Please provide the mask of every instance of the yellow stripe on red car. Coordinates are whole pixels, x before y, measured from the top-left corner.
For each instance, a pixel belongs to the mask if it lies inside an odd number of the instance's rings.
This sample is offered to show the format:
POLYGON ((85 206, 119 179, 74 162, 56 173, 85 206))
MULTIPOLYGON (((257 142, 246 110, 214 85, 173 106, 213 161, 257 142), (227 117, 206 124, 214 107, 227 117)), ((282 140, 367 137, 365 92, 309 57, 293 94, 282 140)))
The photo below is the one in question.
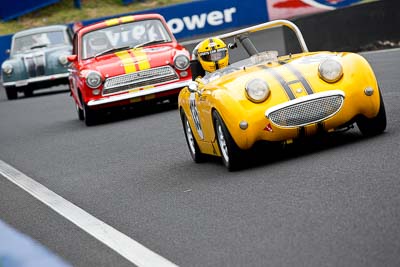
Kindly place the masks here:
POLYGON ((122 65, 124 68, 126 74, 131 73, 136 71, 136 68, 135 63, 131 55, 131 54, 126 51, 119 51, 121 52, 116 52, 115 55, 119 57, 122 63, 122 65))
POLYGON ((134 16, 125 16, 121 18, 121 22, 123 23, 130 22, 134 21, 134 16))
POLYGON ((143 70, 151 68, 150 63, 147 56, 146 52, 142 49, 131 49, 130 52, 134 57, 137 64, 138 64, 139 70, 143 70))
POLYGON ((116 19, 110 19, 105 21, 105 23, 107 26, 111 26, 116 25, 120 23, 118 18, 114 18, 116 19))
POLYGON ((105 21, 105 24, 108 26, 113 26, 121 23, 125 23, 134 21, 134 16, 130 15, 132 16, 126 16, 119 18, 110 19, 105 21))

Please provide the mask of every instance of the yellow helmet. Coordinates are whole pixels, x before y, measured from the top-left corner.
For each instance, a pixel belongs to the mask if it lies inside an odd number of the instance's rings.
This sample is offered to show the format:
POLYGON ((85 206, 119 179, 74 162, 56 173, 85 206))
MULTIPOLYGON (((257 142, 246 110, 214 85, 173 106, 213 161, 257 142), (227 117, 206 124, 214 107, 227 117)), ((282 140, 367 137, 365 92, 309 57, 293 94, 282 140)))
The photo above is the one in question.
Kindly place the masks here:
POLYGON ((218 69, 226 67, 229 63, 229 55, 227 45, 221 39, 217 38, 208 38, 201 42, 198 46, 197 57, 204 70, 208 72, 212 72, 218 69))

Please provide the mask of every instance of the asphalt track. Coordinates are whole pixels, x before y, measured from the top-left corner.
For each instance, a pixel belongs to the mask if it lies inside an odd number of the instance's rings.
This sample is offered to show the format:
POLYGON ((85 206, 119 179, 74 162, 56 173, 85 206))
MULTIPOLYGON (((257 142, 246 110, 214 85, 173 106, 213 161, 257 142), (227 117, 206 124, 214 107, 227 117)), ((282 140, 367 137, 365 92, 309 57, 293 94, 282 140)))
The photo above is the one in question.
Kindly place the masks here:
MULTIPOLYGON (((380 84, 386 107, 388 126, 384 134, 371 138, 362 137, 357 128, 321 140, 306 142, 275 151, 259 149, 250 156, 252 163, 242 171, 229 173, 218 160, 200 164, 193 163, 189 154, 176 108, 168 105, 154 107, 146 111, 132 110, 114 114, 100 125, 89 127, 78 121, 72 100, 66 91, 36 93, 34 97, 7 101, 2 90, 0 97, 0 159, 95 217, 179 266, 400 266, 400 208, 400 151, 400 86, 399 49, 363 54, 373 66, 380 84)), ((35 239, 73 266, 132 266, 132 263, 0 175, 0 220, 35 239)))

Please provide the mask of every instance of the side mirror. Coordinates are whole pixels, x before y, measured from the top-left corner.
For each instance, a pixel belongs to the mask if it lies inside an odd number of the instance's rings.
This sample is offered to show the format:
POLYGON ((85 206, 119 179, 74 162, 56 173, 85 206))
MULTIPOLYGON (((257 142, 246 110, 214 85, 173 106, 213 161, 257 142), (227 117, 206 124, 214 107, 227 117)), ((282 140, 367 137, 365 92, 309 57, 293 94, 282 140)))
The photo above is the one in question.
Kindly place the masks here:
POLYGON ((77 59, 77 55, 69 55, 67 58, 68 61, 71 62, 75 62, 77 59))
POLYGON ((194 93, 199 93, 198 88, 198 83, 194 81, 193 81, 189 83, 188 88, 189 92, 194 93))

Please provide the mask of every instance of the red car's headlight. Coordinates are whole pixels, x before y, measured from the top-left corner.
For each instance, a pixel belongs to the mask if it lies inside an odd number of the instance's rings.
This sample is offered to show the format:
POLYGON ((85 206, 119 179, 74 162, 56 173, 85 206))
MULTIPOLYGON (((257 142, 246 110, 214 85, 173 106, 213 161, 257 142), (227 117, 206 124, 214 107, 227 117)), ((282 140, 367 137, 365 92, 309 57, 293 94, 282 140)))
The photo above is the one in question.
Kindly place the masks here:
POLYGON ((174 63, 175 67, 179 70, 185 70, 189 67, 190 63, 190 61, 188 57, 184 55, 179 55, 174 58, 174 63))
POLYGON ((88 73, 86 77, 86 82, 87 86, 93 89, 98 88, 102 83, 102 78, 101 74, 95 71, 92 71, 88 73))

